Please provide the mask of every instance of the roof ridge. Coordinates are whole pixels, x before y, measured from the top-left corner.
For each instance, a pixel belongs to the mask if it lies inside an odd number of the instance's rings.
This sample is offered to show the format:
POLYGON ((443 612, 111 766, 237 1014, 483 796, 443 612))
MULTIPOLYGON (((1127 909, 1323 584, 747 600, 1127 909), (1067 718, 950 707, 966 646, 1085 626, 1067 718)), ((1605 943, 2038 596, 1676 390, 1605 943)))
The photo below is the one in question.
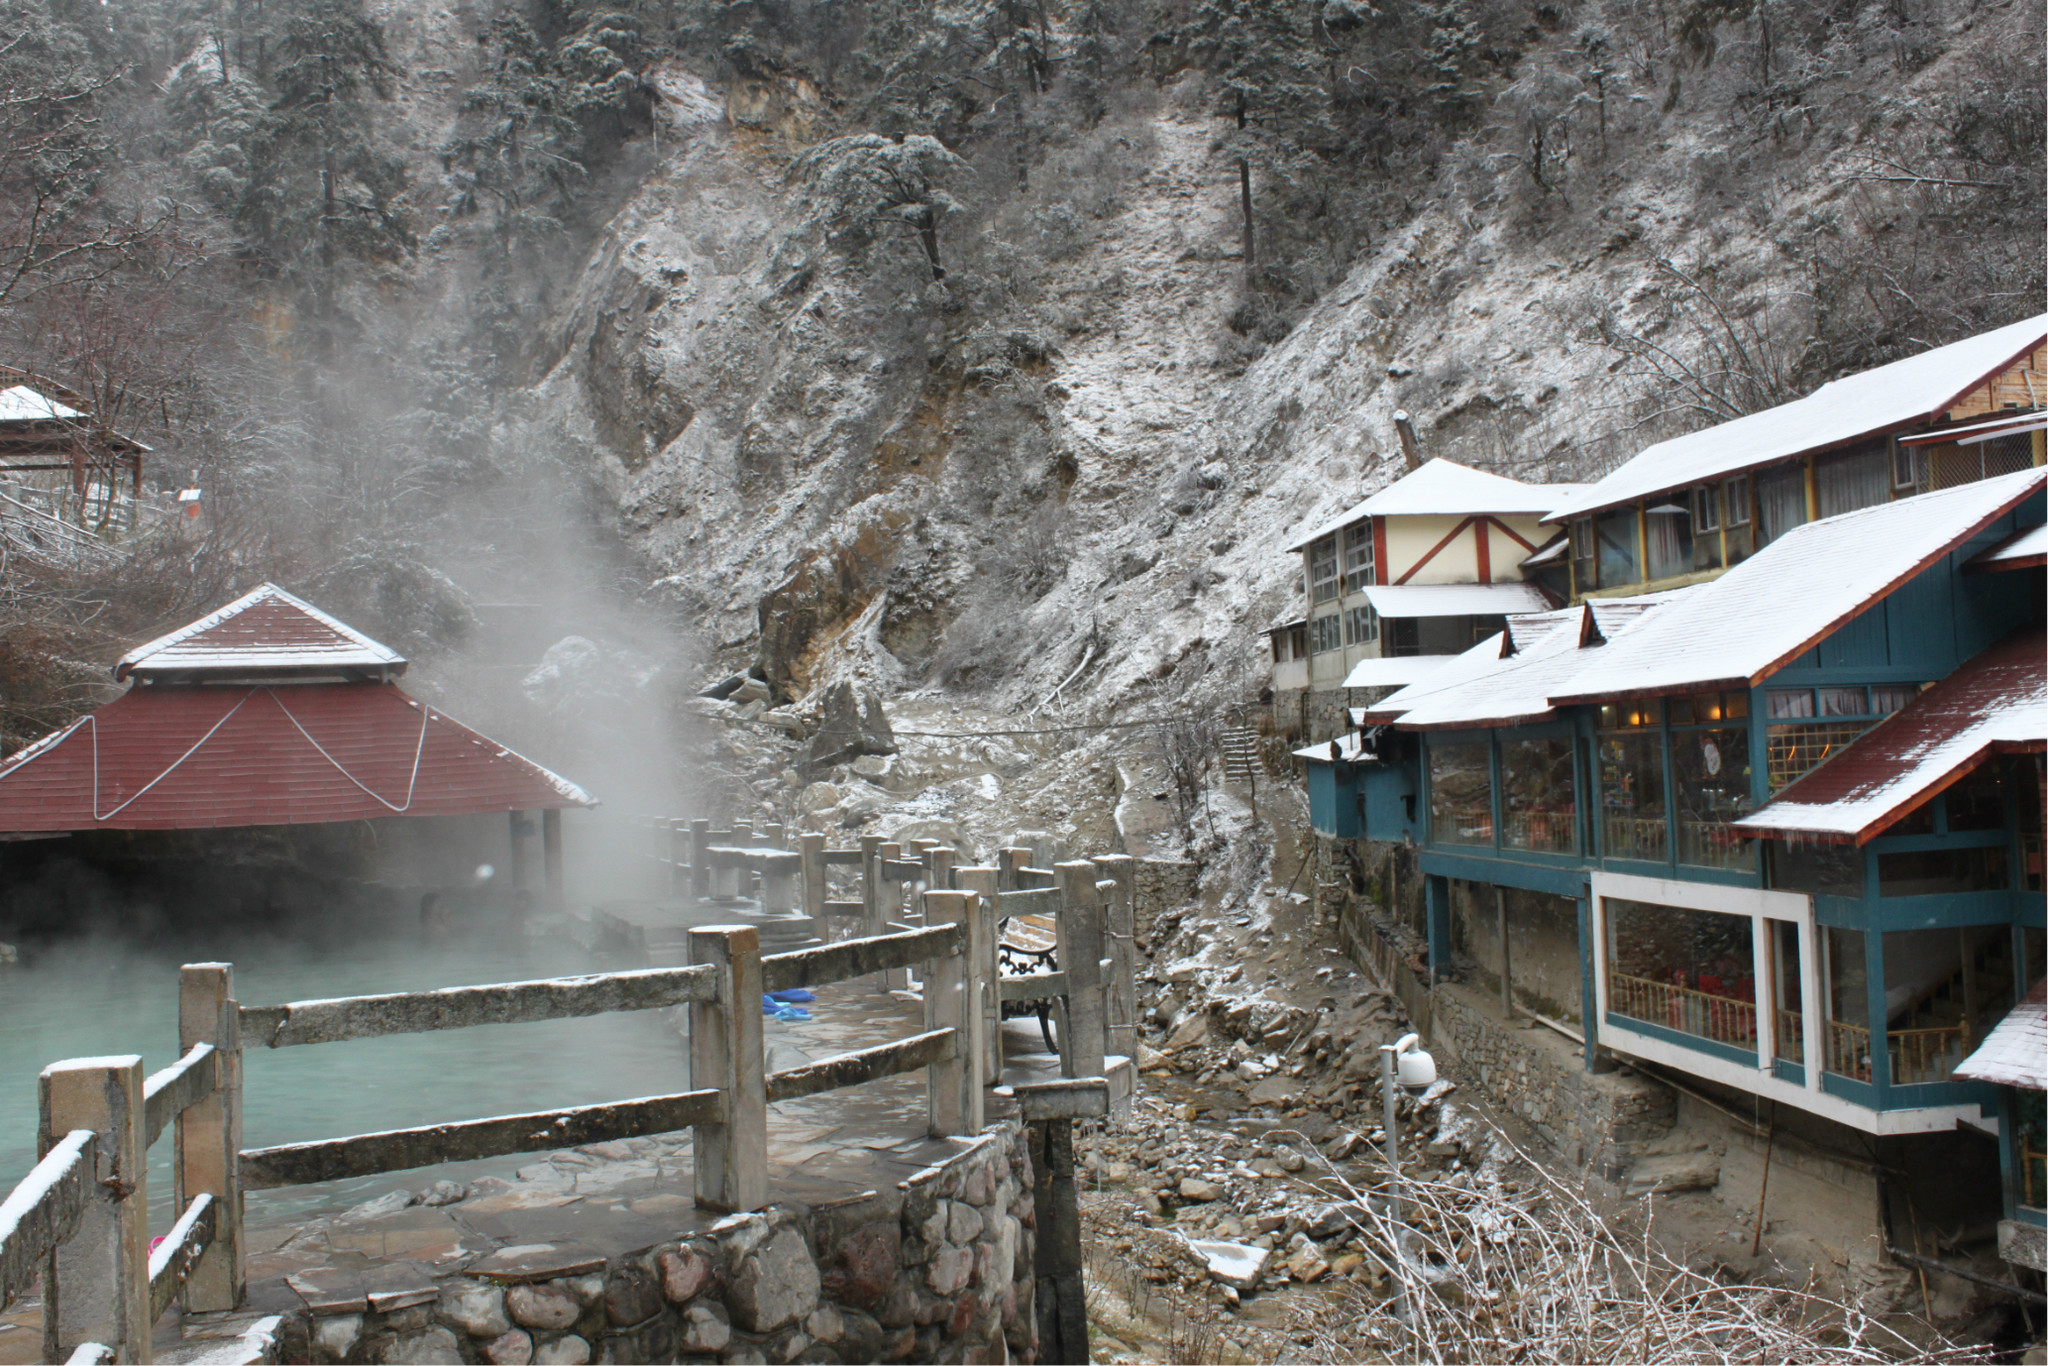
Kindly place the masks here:
POLYGON ((281 601, 333 631, 344 640, 363 649, 380 663, 388 665, 404 665, 407 661, 397 652, 275 584, 267 581, 242 596, 198 619, 130 650, 113 666, 115 680, 124 680, 149 659, 215 628, 266 601, 281 601))

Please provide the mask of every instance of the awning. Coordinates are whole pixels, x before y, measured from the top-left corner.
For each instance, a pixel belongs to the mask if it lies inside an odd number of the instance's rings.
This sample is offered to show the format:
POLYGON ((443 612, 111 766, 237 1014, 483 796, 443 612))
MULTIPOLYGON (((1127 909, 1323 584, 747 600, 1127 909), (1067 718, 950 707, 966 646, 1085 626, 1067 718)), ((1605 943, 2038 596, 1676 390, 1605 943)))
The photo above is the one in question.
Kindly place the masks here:
POLYGON ((1760 836, 1864 844, 1995 754, 2038 751, 2048 746, 2048 666, 2043 666, 2048 640, 2039 630, 2014 635, 1976 657, 1786 789, 1734 827, 1760 836))
POLYGON ((2014 414, 1990 420, 1899 438, 1898 445, 1909 447, 1943 444, 1972 445, 2003 437, 2048 429, 2048 412, 2036 410, 2025 414, 2014 414))
POLYGON ((1530 555, 1520 561, 1519 567, 1525 570, 1542 567, 1562 561, 1569 550, 1569 537, 1561 532, 1530 555))
POLYGON ((1548 611, 1552 606, 1537 586, 1523 581, 1488 584, 1394 585, 1367 586, 1363 591, 1380 617, 1398 619, 1464 616, 1493 616, 1548 611))
POLYGON ((1959 1080, 1988 1082, 2037 1091, 2048 1090, 2048 1009, 2048 977, 2036 982, 2025 998, 1987 1035, 1983 1043, 1955 1069, 1953 1076, 1959 1080))
POLYGON ((1456 656, 1450 655, 1416 655, 1408 656, 1369 658, 1358 662, 1345 677, 1342 686, 1346 688, 1404 687, 1428 677, 1456 656))
POLYGON ((1965 571, 1986 572, 2039 568, 2048 563, 2048 524, 2020 532, 1997 546, 1972 558, 1965 566, 1965 571))

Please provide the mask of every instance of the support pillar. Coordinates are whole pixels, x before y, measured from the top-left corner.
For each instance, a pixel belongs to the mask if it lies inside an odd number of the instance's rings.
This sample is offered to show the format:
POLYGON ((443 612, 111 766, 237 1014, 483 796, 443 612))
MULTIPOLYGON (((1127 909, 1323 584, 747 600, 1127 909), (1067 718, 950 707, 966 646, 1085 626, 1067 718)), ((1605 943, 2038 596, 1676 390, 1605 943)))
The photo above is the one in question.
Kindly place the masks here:
POLYGON ((1494 891, 1500 959, 1500 995, 1504 1021, 1512 1022, 1515 1017, 1511 981, 1511 955, 1508 918, 1505 896, 1505 887, 1495 886, 1494 891))
POLYGON ((40 1119, 38 1155, 45 1155, 70 1131, 87 1128, 98 1135, 98 1179, 70 1237, 44 1258, 44 1361, 65 1362, 83 1343, 99 1343, 113 1350, 113 1361, 125 1363, 150 1361, 147 1206, 142 1059, 137 1054, 64 1061, 45 1068, 39 1079, 40 1119))
POLYGON ((1037 1224, 1035 1251, 1035 1304, 1038 1322, 1038 1362, 1081 1365, 1090 1361, 1072 1126, 1070 1118, 1050 1118, 1030 1124, 1037 1224))
POLYGON ((1057 962, 1067 981, 1065 1025, 1071 1036, 1071 1045, 1062 1048, 1063 1057, 1070 1063, 1065 1075, 1078 1078, 1101 1077, 1105 1072, 1106 1018, 1101 961, 1103 957, 1102 910, 1095 890, 1095 866, 1089 861, 1059 863, 1055 868, 1060 907, 1057 919, 1057 962))
POLYGON ((1429 981, 1433 984, 1448 977, 1451 964, 1451 922, 1448 878, 1440 875, 1430 875, 1425 878, 1425 901, 1426 933, 1429 961, 1429 981))
POLYGON ((967 866, 954 870, 960 888, 977 899, 971 908, 970 949, 983 983, 978 1009, 981 1017, 984 1041, 983 1074, 988 1084, 997 1084, 1002 1076, 1000 1012, 1000 976, 997 907, 998 868, 987 866, 967 866))
POLYGON ((181 1055, 200 1043, 214 1045, 215 1087, 212 1094, 186 1108, 175 1120, 175 1201, 182 1212, 198 1194, 211 1194, 215 1213, 213 1238, 187 1278, 183 1292, 185 1309, 195 1312, 228 1311, 238 1307, 244 1288, 243 1196, 238 1173, 242 1133, 242 1060, 239 1045, 239 1008, 232 995, 232 966, 226 963, 185 964, 180 970, 179 1029, 181 1055))
POLYGON ((509 874, 514 894, 530 889, 528 841, 532 831, 532 824, 526 813, 520 810, 513 810, 508 813, 509 845, 509 874))
POLYGON ((551 912, 561 912, 564 908, 561 815, 560 809, 547 809, 542 814, 542 838, 546 904, 551 912))
POLYGON ((1587 892, 1576 898, 1579 961, 1581 978, 1581 1017, 1584 1040, 1584 1069, 1591 1074, 1613 1071, 1615 1065, 1611 1055, 1599 1042, 1600 1028, 1596 974, 1596 948, 1591 896, 1587 892))

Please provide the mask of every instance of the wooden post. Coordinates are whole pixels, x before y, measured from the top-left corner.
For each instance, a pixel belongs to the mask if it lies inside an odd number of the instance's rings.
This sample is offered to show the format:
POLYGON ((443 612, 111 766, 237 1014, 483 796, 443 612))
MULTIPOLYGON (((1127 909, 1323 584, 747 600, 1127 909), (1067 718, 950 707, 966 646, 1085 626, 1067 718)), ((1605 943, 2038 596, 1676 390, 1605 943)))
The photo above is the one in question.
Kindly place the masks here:
POLYGON ((1496 885, 1494 889, 1495 893, 1497 930, 1500 956, 1500 994, 1504 1020, 1511 1021, 1515 1018, 1512 996, 1510 951, 1508 933, 1508 919, 1504 888, 1496 885))
POLYGON ((924 892, 924 917, 927 925, 957 924, 962 928, 964 942, 961 953, 931 960, 924 991, 928 1029, 954 1030, 957 1044, 952 1058, 927 1065, 929 1132, 932 1137, 978 1134, 983 1124, 982 1052, 985 1046, 975 994, 973 907, 978 898, 969 893, 943 889, 924 892))
POLYGON ((560 809, 547 809, 542 814, 542 833, 546 904, 550 911, 560 912, 564 907, 561 818, 560 809))
POLYGON ((1105 928, 1106 956, 1111 964, 1107 986, 1108 1002, 1109 1053, 1135 1060, 1137 1055, 1138 1017, 1136 982, 1137 954, 1135 932, 1135 863, 1128 855, 1107 855, 1093 859, 1103 878, 1114 886, 1106 898, 1105 928))
POLYGON ((969 866, 954 870, 960 889, 977 897, 970 924, 970 955, 981 983, 980 1011, 985 1039, 982 1068, 986 1085, 999 1083, 1003 1073, 1000 1019, 1000 976, 996 898, 1000 870, 991 866, 969 866))
POLYGON ((882 903, 880 893, 880 849, 882 842, 879 836, 863 835, 859 837, 861 857, 860 865, 862 914, 862 937, 871 937, 883 933, 882 903))
POLYGON ((1103 956, 1102 911, 1095 894, 1095 866, 1089 861, 1071 861, 1055 865, 1060 908, 1057 920, 1057 962, 1067 981, 1065 1024, 1072 1036, 1072 1048, 1062 1048, 1063 1056, 1071 1060, 1067 1075, 1083 1079, 1105 1075, 1105 1017, 1101 960, 1103 956))
POLYGON ((691 1087, 719 1090, 725 1098, 726 1116, 722 1123, 697 1126, 694 1132, 696 1200, 699 1205, 730 1211, 756 1210, 766 1204, 766 1081, 761 1010, 762 984, 758 932, 751 926, 692 927, 688 933, 689 958, 693 964, 715 963, 720 970, 717 1000, 690 1004, 691 1087))
POLYGON ((766 846, 778 849, 786 849, 784 825, 779 822, 769 822, 764 826, 763 841, 766 846))
POLYGON ((826 837, 823 833, 804 832, 798 835, 799 852, 801 859, 801 887, 802 907, 805 915, 815 920, 824 917, 827 897, 827 866, 824 860, 826 837))
POLYGON ((201 1193, 213 1196, 214 1232, 211 1241, 185 1282, 184 1308, 197 1313, 237 1309, 244 1289, 243 1198, 238 1168, 242 1134, 242 1059, 239 1044, 239 1009, 232 992, 232 965, 225 963, 200 963, 181 966, 179 1000, 179 1044, 181 1055, 200 1043, 214 1045, 215 1087, 212 1094, 184 1110, 176 1119, 174 1172, 177 1207, 183 1211, 201 1193))
POLYGON ((520 810, 511 810, 509 814, 509 873, 514 893, 525 890, 530 886, 528 867, 527 839, 531 828, 526 813, 520 810))
POLYGON ((40 1121, 38 1153, 44 1155, 71 1130, 90 1129, 100 1136, 99 1179, 71 1237, 44 1258, 44 1360, 62 1363, 83 1343, 96 1342, 112 1349, 117 1363, 150 1361, 146 1155, 143 1143, 143 1065, 139 1055, 124 1055, 62 1061, 45 1068, 39 1079, 40 1121))
POLYGON ((708 819, 692 819, 689 824, 691 851, 689 893, 692 898, 699 900, 709 899, 712 894, 711 872, 706 856, 710 841, 710 823, 708 819))

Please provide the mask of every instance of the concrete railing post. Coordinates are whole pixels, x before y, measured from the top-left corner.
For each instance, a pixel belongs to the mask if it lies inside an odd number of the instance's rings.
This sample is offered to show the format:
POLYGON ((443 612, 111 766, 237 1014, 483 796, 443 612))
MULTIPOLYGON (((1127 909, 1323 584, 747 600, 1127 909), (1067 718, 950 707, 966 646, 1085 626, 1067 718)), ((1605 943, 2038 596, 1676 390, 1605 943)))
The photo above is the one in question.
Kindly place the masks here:
POLYGON ((1089 861, 1062 862, 1054 867, 1060 907, 1057 923, 1057 962, 1067 981, 1066 1025, 1073 1039, 1071 1048, 1062 1048, 1071 1069, 1068 1075, 1082 1079, 1105 1075, 1105 1010, 1101 961, 1104 945, 1102 911, 1095 889, 1095 866, 1089 861))
POLYGON ((689 836, 691 853, 688 893, 692 898, 699 900, 709 899, 711 893, 710 870, 705 858, 710 842, 710 820, 700 818, 689 821, 689 836))
POLYGON ((213 1196, 214 1230, 211 1241, 186 1280, 183 1293, 186 1310, 197 1312, 229 1311, 238 1307, 244 1289, 243 1196, 238 1167, 242 1138, 242 1058, 239 1042, 239 1008, 233 997, 231 963, 200 963, 181 966, 179 1000, 179 1043, 181 1054, 202 1043, 214 1046, 215 1085, 213 1093, 185 1109, 176 1119, 174 1164, 177 1205, 183 1211, 200 1193, 213 1196))
POLYGON ((872 835, 863 835, 859 837, 862 916, 862 937, 872 937, 884 933, 882 910, 880 853, 881 837, 872 835))
MULTIPOLYGON (((890 870, 890 865, 901 863, 903 850, 901 844, 885 841, 877 846, 878 882, 883 891, 879 898, 880 914, 875 934, 887 933, 887 923, 906 920, 903 907, 904 893, 903 885, 890 870)), ((883 974, 884 989, 893 991, 908 989, 910 978, 908 968, 893 968, 883 974)))
POLYGON ((982 981, 979 1005, 985 1040, 982 1066, 986 1084, 999 1084, 1004 1069, 1001 1050, 999 937, 997 910, 998 869, 990 866, 968 866, 954 870, 959 888, 975 897, 970 924, 970 953, 982 981))
POLYGON ((690 845, 689 824, 679 819, 667 820, 670 873, 666 895, 685 895, 689 890, 687 868, 689 860, 690 845))
POLYGON ((758 933, 752 926, 692 927, 687 936, 691 963, 714 964, 720 969, 717 1000, 690 1004, 691 1087, 720 1090, 725 1099, 725 1117, 722 1123, 699 1125, 694 1134, 696 1199, 699 1205, 730 1211, 759 1210, 766 1202, 766 1078, 761 1011, 762 979, 758 933))
POLYGON ((979 899, 970 893, 943 889, 924 892, 924 917, 928 926, 952 924, 962 928, 962 952, 931 960, 924 988, 928 1029, 952 1029, 958 1043, 951 1058, 927 1066, 929 1131, 932 1136, 978 1134, 983 1124, 982 1058, 985 1042, 978 1002, 979 974, 974 955, 974 905, 979 899))
POLYGON ((1100 880, 1113 884, 1105 899, 1104 931, 1110 968, 1107 989, 1108 1052, 1135 1060, 1138 1037, 1138 1014, 1136 984, 1137 952, 1135 933, 1135 863, 1128 855, 1107 855, 1093 860, 1100 873, 1100 880))
POLYGON ((778 855, 770 858, 760 870, 760 906, 763 913, 769 915, 787 915, 796 908, 798 889, 796 884, 798 859, 787 855, 778 855))
MULTIPOLYGON (((731 880, 731 895, 738 898, 748 898, 754 893, 754 880, 750 870, 742 865, 734 865, 727 874, 731 880)), ((751 822, 735 821, 729 842, 732 847, 744 849, 754 847, 756 843, 755 830, 751 822)))
POLYGON ((955 890, 952 865, 957 852, 951 847, 940 846, 927 849, 925 857, 928 872, 927 883, 928 887, 940 890, 955 890))
POLYGON ((40 1127, 38 1150, 42 1156, 72 1130, 89 1129, 98 1134, 100 1167, 92 1195, 70 1238, 45 1257, 44 1360, 65 1362, 80 1345, 93 1341, 112 1349, 117 1363, 150 1361, 146 1155, 143 1144, 143 1065, 137 1054, 62 1061, 45 1068, 39 1079, 40 1127))
POLYGON ((1006 847, 998 850, 999 891, 1018 891, 1021 886, 1018 876, 1018 870, 1029 865, 1030 850, 1020 847, 1006 847))
POLYGON ((799 835, 798 840, 801 863, 801 892, 803 913, 814 920, 824 917, 828 890, 825 858, 826 836, 821 833, 804 832, 799 835))
POLYGON ((764 826, 763 837, 763 842, 766 846, 778 849, 786 849, 784 825, 779 822, 769 822, 764 826))

